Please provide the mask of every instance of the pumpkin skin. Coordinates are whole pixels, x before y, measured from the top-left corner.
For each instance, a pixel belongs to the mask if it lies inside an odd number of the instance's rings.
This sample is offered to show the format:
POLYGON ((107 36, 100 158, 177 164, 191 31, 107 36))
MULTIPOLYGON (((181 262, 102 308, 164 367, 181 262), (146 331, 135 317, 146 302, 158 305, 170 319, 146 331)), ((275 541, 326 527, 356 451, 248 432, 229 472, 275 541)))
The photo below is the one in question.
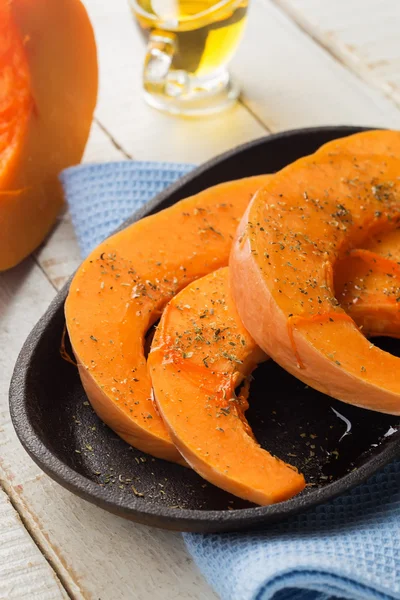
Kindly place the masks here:
POLYGON ((190 466, 208 481, 242 498, 262 505, 269 504, 290 498, 304 488, 304 477, 293 468, 258 446, 244 414, 248 406, 246 392, 237 398, 235 388, 250 374, 257 364, 266 358, 242 325, 230 292, 228 268, 222 268, 190 284, 169 302, 164 311, 154 337, 148 360, 155 398, 160 412, 175 444, 190 466))
POLYGON ((167 302, 181 289, 192 281, 214 270, 227 265, 232 241, 240 219, 251 197, 268 180, 268 176, 258 176, 218 185, 137 222, 103 242, 80 266, 71 284, 65 307, 66 324, 84 388, 94 409, 101 419, 130 444, 157 457, 176 462, 184 463, 153 403, 151 385, 144 348, 146 332, 158 320, 167 302))
POLYGON ((0 90, 0 270, 5 270, 17 264, 41 243, 53 224, 63 203, 63 193, 57 176, 62 169, 80 162, 88 136, 96 102, 98 81, 96 47, 92 28, 85 9, 79 0, 0 0, 0 75, 5 84, 0 90))
POLYGON ((242 321, 260 347, 290 373, 314 388, 338 399, 361 407, 393 414, 400 414, 400 381, 397 375, 400 364, 399 359, 379 349, 363 336, 353 320, 339 305, 334 295, 333 272, 337 261, 342 259, 354 248, 363 248, 373 236, 393 231, 400 225, 400 133, 395 131, 371 131, 331 142, 312 155, 296 161, 272 177, 267 185, 255 195, 242 220, 232 250, 230 265, 232 292, 242 321))

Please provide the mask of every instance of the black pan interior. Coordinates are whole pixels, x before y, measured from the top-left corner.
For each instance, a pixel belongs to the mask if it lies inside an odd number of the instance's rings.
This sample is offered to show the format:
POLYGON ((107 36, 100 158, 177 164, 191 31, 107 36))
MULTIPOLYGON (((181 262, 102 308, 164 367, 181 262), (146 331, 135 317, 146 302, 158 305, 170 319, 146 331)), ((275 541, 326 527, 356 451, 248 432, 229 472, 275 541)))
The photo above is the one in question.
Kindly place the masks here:
MULTIPOLYGON (((248 419, 261 445, 276 455, 296 466, 305 474, 308 484, 304 492, 291 501, 270 507, 257 508, 207 483, 192 471, 146 455, 127 445, 96 417, 86 398, 75 367, 61 358, 59 350, 64 324, 63 305, 67 291, 66 287, 57 297, 28 339, 17 362, 10 393, 11 412, 15 428, 23 444, 37 463, 56 480, 88 500, 126 517, 156 526, 193 531, 216 531, 249 528, 285 517, 336 495, 357 484, 396 455, 400 445, 400 418, 374 413, 343 404, 307 387, 271 361, 260 366, 255 373, 251 389, 248 419)), ((311 153, 325 141, 360 130, 356 128, 318 128, 286 133, 256 141, 218 158, 197 170, 152 201, 138 216, 155 212, 207 187, 225 180, 277 170, 298 157, 311 153)), ((400 341, 383 339, 375 342, 394 354, 400 354, 400 341)))

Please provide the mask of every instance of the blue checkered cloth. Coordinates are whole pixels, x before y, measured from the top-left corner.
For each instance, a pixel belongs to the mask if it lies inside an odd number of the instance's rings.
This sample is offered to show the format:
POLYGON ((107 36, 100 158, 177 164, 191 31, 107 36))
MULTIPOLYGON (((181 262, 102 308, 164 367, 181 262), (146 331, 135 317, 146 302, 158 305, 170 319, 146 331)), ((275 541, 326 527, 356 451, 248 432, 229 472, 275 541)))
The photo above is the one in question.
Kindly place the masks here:
MULTIPOLYGON (((400 462, 394 462, 364 484, 331 502, 276 525, 251 533, 206 535, 184 534, 185 543, 200 569, 223 600, 332 600, 337 597, 352 600, 400 600, 400 462)), ((62 172, 62 181, 82 255, 86 255, 125 219, 146 202, 193 167, 189 165, 127 161, 74 167, 62 172)))

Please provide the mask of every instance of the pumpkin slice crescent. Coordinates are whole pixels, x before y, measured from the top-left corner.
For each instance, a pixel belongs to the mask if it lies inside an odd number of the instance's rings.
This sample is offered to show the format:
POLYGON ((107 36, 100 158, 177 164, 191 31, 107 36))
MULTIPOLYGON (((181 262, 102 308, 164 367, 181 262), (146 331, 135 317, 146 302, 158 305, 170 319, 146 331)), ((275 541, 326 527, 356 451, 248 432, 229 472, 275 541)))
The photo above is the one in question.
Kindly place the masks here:
POLYGON ((363 248, 372 236, 395 230, 400 222, 400 133, 393 131, 372 131, 328 143, 313 155, 299 160, 276 174, 263 189, 258 192, 243 217, 231 255, 232 291, 243 323, 260 346, 285 369, 309 385, 340 400, 362 407, 393 414, 400 414, 400 380, 397 375, 400 364, 399 359, 379 349, 363 336, 354 322, 339 305, 333 291, 333 271, 338 260, 342 260, 352 248, 363 248))
POLYGON ((139 449, 161 458, 178 462, 182 460, 153 404, 151 386, 144 349, 146 332, 159 317, 169 299, 191 281, 227 264, 232 241, 239 221, 248 203, 256 190, 266 183, 268 176, 259 176, 220 184, 135 223, 101 243, 80 266, 71 284, 65 307, 67 328, 84 388, 94 409, 101 419, 126 441, 139 449))
POLYGON ((214 272, 192 283, 171 300, 165 309, 154 338, 149 358, 150 372, 157 405, 175 444, 188 463, 208 481, 240 497, 262 505, 276 502, 289 498, 303 489, 305 480, 295 469, 272 455, 258 445, 244 416, 248 404, 245 395, 236 397, 235 389, 257 364, 266 358, 241 323, 230 293, 228 267, 214 272))

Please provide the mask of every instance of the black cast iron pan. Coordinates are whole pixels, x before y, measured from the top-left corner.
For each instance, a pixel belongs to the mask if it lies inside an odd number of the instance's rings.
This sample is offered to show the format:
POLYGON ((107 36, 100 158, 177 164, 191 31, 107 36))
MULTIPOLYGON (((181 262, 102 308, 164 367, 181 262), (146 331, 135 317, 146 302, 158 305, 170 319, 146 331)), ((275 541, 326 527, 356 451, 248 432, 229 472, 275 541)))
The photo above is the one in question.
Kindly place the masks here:
MULTIPOLYGON (((170 529, 199 532, 213 532, 256 528, 287 517, 330 499, 360 483, 398 455, 400 450, 400 417, 387 416, 345 405, 307 387, 270 361, 258 368, 252 385, 248 418, 258 440, 268 450, 300 468, 309 484, 303 493, 291 500, 269 507, 257 507, 234 497, 207 483, 190 470, 146 455, 127 445, 97 418, 86 399, 75 367, 62 359, 59 351, 64 322, 63 307, 68 288, 66 284, 30 334, 19 356, 11 383, 10 396, 11 416, 19 438, 29 454, 43 470, 62 485, 83 498, 118 515, 146 524, 170 529)), ((322 127, 287 132, 256 140, 215 158, 178 181, 125 222, 124 226, 215 184, 228 180, 278 170, 290 162, 314 151, 324 142, 362 130, 354 127, 322 127)), ((400 341, 387 339, 375 341, 390 352, 400 355, 400 341)))

